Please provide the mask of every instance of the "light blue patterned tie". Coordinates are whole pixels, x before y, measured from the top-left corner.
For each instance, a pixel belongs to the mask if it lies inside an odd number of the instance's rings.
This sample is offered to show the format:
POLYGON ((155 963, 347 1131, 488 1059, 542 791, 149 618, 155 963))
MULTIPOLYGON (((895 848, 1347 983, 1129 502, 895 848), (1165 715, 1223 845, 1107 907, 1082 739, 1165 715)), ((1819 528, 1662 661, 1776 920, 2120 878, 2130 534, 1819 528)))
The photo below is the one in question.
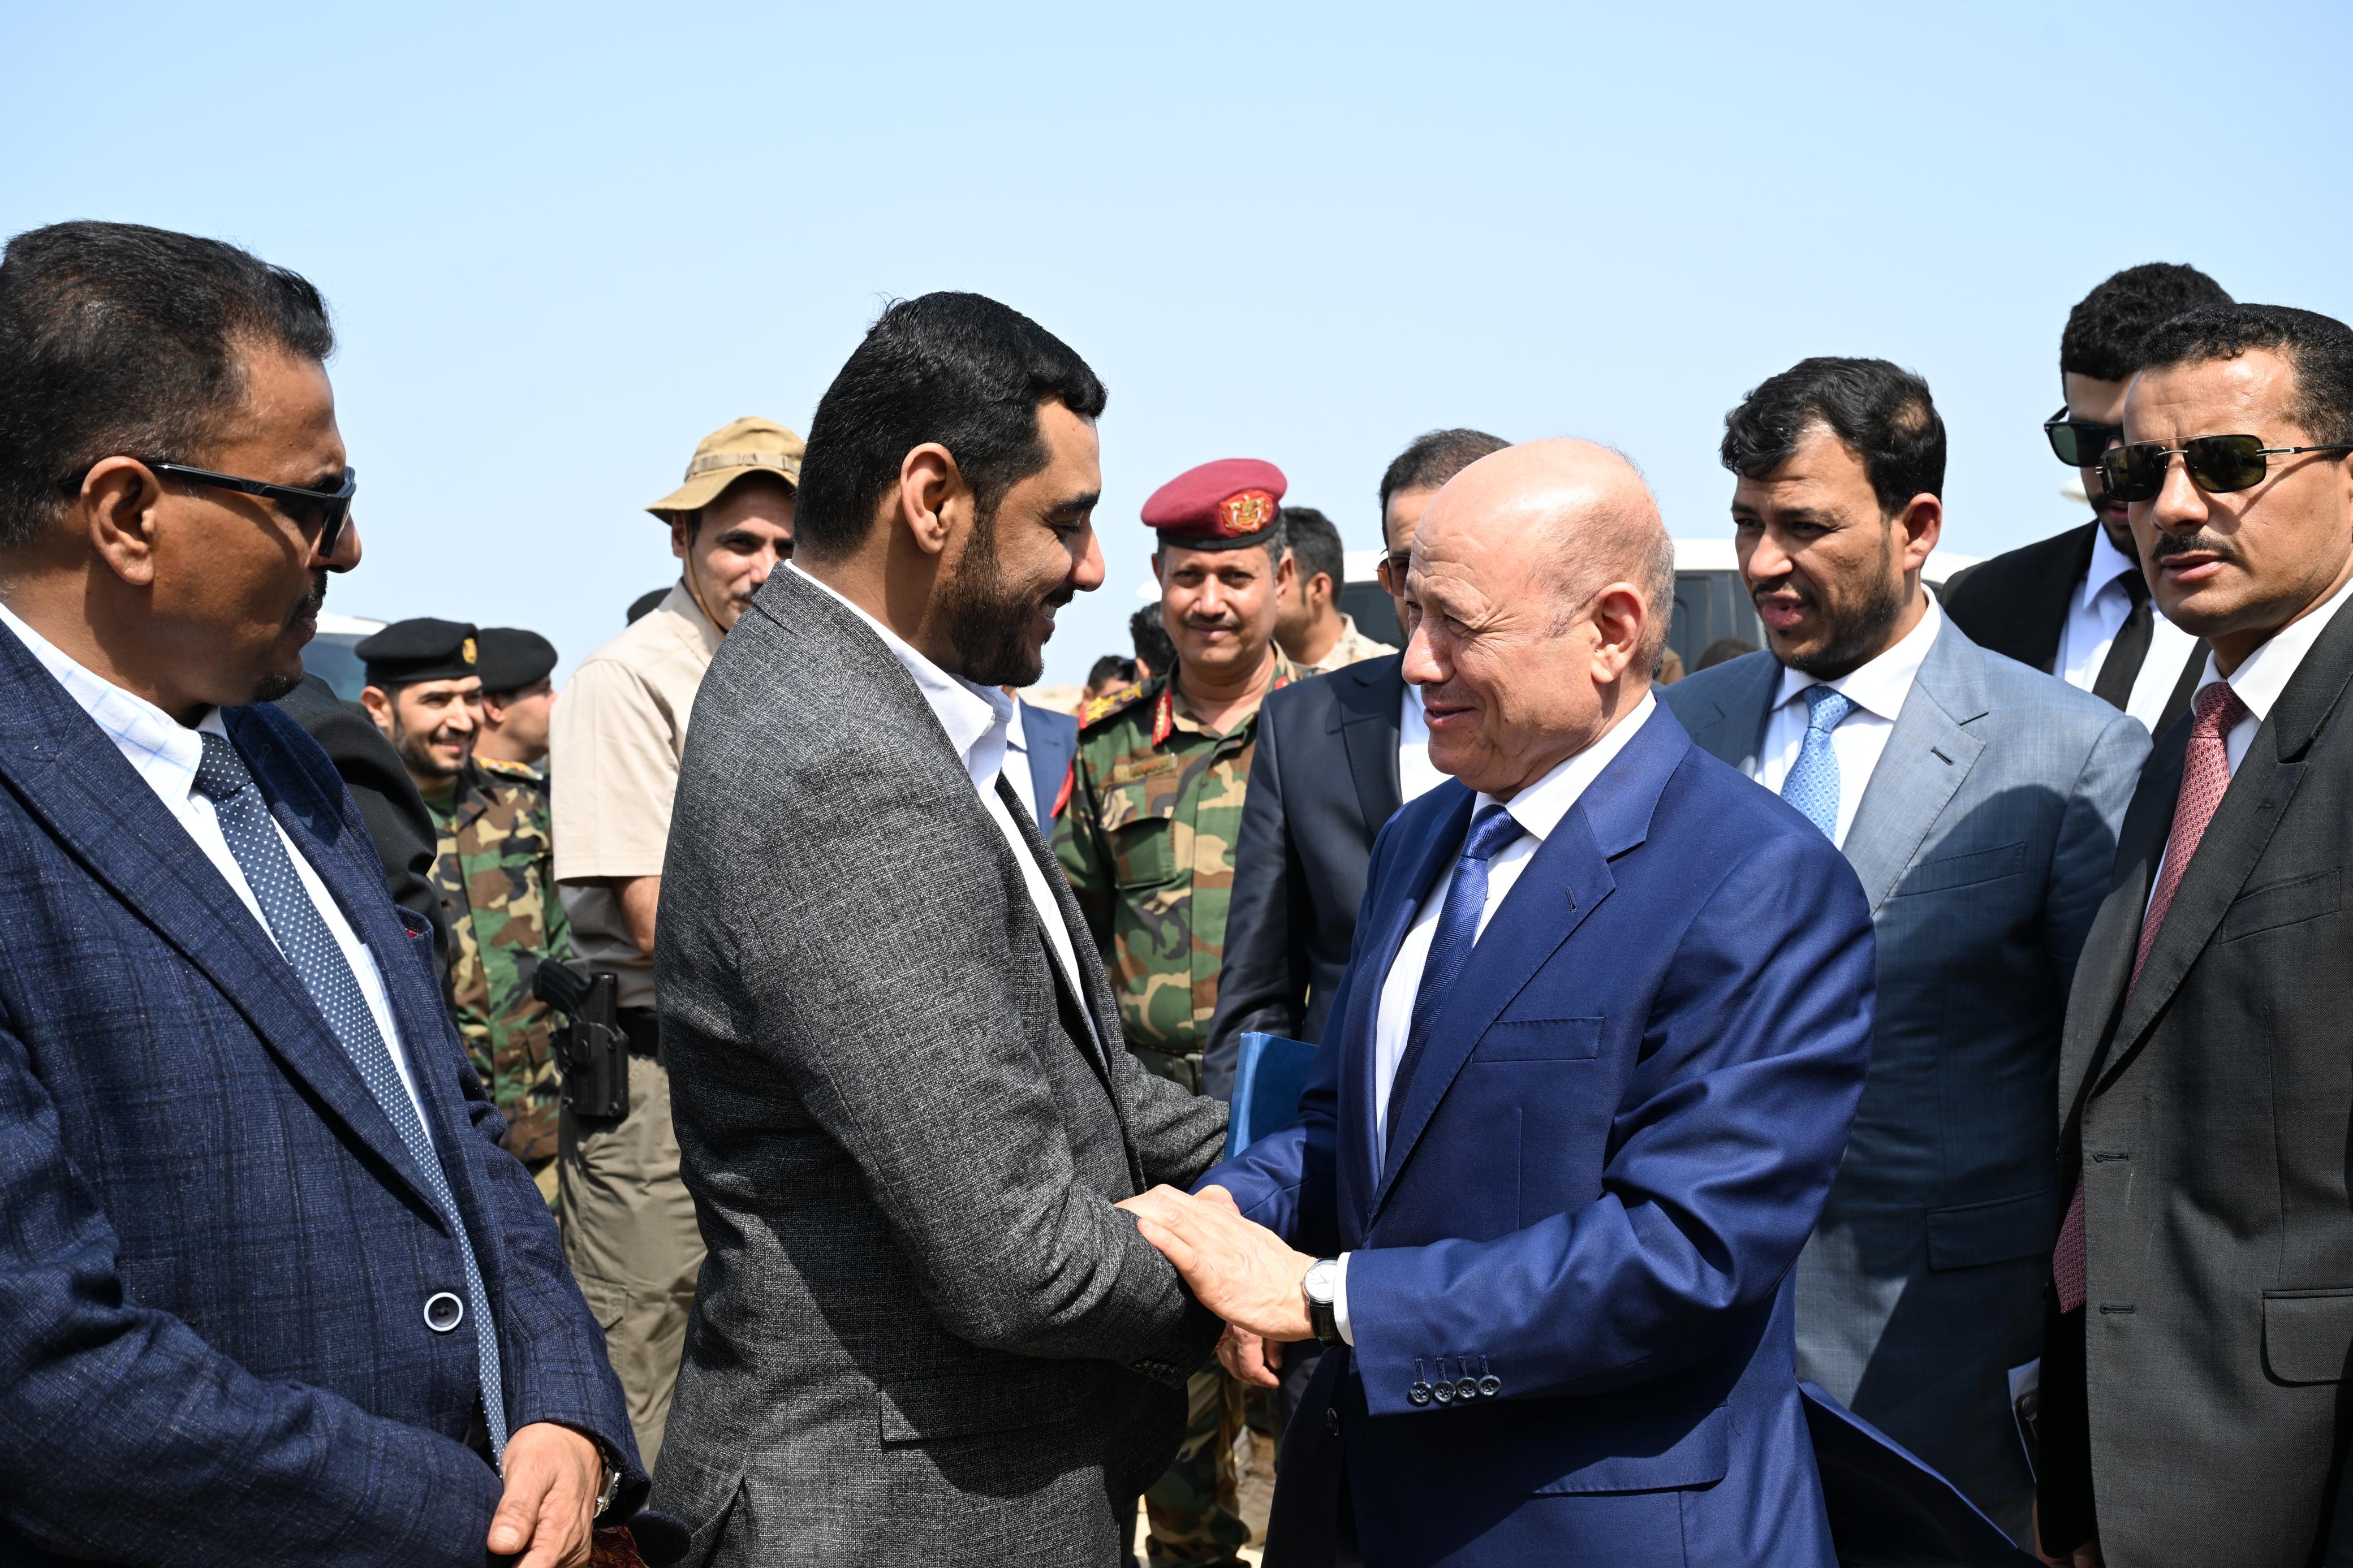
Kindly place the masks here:
POLYGON ((1784 781, 1780 795, 1835 842, 1841 801, 1840 766, 1831 742, 1831 731, 1858 706, 1853 700, 1827 685, 1818 684, 1806 689, 1803 694, 1809 709, 1808 725, 1799 753, 1784 781))
POLYGON ((1393 1114, 1388 1128, 1395 1131, 1394 1113, 1405 1104, 1409 1088, 1424 1055, 1437 1017, 1471 955, 1485 908, 1491 859, 1526 832, 1502 805, 1489 805, 1472 821, 1445 896, 1409 1017, 1407 1045, 1393 1075, 1388 1103, 1393 1114))
POLYGON ((221 736, 204 731, 195 788, 212 801, 222 832, 279 944, 428 1184, 430 1193, 452 1230, 464 1269, 468 1310, 474 1320, 484 1420, 494 1452, 502 1456, 506 1436, 501 1373, 491 1312, 470 1241, 429 1138, 348 962, 300 879, 266 804, 236 747, 221 736))

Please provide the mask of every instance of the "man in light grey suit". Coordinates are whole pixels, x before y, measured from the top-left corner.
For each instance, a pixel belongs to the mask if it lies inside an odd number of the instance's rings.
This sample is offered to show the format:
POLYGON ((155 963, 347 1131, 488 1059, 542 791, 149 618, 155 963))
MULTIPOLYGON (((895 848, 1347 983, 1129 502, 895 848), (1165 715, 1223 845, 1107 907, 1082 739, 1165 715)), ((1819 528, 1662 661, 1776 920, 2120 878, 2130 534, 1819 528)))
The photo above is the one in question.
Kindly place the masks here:
POLYGON ((695 1533, 691 1563, 1108 1564, 1124 1561, 1139 1492, 1167 1466, 1184 1426, 1186 1376, 1206 1360, 1219 1329, 1116 1204, 1160 1183, 1188 1184, 1221 1152, 1224 1108, 1144 1074, 1122 1044, 1116 1011, 1080 913, 1034 823, 1026 780, 1003 776, 1011 703, 997 687, 1035 681, 1057 609, 1103 579, 1090 518, 1101 486, 1094 424, 1105 394, 1082 360, 1029 320, 980 296, 934 293, 886 310, 818 406, 802 472, 793 567, 775 573, 720 649, 701 689, 683 764, 657 926, 658 994, 684 1171, 708 1247, 656 1488, 695 1533))
POLYGON ((1733 510, 1737 554, 1771 647, 1664 688, 1661 695, 1700 746, 1776 790, 1840 845, 1871 899, 1878 945, 1878 1008, 1871 1075, 1831 1200, 1798 1266, 1799 1369, 1947 1475, 2021 1542, 2028 1542, 2033 1484, 2011 1413, 2009 1373, 2039 1355, 2048 1258, 2064 1200, 2052 1179, 2056 1073, 2066 999, 2079 950, 2109 881, 2117 828, 2150 742, 2139 723, 2091 695, 1976 646, 1944 616, 1919 574, 1940 532, 1945 436, 1925 382, 1883 361, 1815 358, 1766 381, 1727 419, 1722 458, 1736 477, 1733 510))

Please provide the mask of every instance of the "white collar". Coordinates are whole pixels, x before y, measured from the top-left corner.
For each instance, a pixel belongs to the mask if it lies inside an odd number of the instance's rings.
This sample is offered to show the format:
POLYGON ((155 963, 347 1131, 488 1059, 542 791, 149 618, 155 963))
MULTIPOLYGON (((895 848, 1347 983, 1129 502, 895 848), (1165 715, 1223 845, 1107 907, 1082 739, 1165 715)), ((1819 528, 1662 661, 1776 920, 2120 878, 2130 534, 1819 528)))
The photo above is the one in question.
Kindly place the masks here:
POLYGON ((877 635, 911 676, 973 780, 984 788, 992 785, 1003 764, 1014 704, 1001 691, 948 674, 873 616, 793 562, 786 565, 861 618, 877 635))
POLYGON ((2140 571, 2138 563, 2126 556, 2116 548, 2104 525, 2095 523, 2092 552, 2079 594, 2080 604, 2086 609, 2122 575, 2140 571))
MULTIPOLYGON (((2233 690, 2259 723, 2264 721, 2309 651, 2353 593, 2353 578, 2349 578, 2327 601, 2274 634, 2246 658, 2227 679, 2233 690)), ((2222 678, 2211 652, 2200 681, 2200 689, 2222 678)))
POLYGON ((1028 754, 1026 726, 1023 715, 1023 703, 1015 699, 1011 703, 1007 732, 1008 751, 1028 754))
POLYGON ((1925 615, 1911 631, 1875 658, 1840 679, 1827 682, 1784 665, 1775 705, 1777 709, 1794 700, 1809 687, 1823 683, 1852 700, 1860 708, 1892 723, 1898 716, 1945 619, 1934 593, 1929 591, 1925 615))
POLYGON ((152 787, 170 798, 185 795, 193 787, 202 759, 201 732, 227 735, 218 708, 211 709, 195 728, 184 726, 159 707, 94 673, 58 647, 2 603, 0 619, 115 745, 152 787))
POLYGON ((1501 804, 1535 842, 1546 840, 1598 776, 1626 746, 1658 707, 1653 691, 1647 690, 1636 709, 1599 741, 1560 763, 1536 781, 1517 792, 1509 803, 1497 803, 1493 796, 1481 792, 1474 800, 1473 816, 1491 805, 1501 804))

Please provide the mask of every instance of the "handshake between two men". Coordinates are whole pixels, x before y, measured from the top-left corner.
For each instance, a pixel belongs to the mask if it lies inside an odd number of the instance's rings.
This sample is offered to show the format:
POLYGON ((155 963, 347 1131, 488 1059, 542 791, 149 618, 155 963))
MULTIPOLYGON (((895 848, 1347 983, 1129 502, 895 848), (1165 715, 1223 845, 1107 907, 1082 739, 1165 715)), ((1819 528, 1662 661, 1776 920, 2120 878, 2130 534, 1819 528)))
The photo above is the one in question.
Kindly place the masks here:
POLYGON ((1230 1193, 1212 1184, 1195 1195, 1164 1184, 1115 1205, 1135 1215, 1140 1234, 1168 1258, 1198 1299, 1227 1325, 1216 1352, 1228 1373, 1244 1382, 1271 1388, 1278 1384, 1283 1344, 1315 1338, 1303 1281, 1314 1260, 1287 1245, 1279 1236, 1242 1215, 1230 1193))

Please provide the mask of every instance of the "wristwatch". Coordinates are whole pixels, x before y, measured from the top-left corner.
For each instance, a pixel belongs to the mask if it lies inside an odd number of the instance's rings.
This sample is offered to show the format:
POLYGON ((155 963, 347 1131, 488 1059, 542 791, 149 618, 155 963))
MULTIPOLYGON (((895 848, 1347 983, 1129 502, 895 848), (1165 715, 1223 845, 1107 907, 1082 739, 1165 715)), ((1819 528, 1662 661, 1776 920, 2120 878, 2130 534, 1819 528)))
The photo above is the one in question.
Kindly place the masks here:
POLYGON ((1335 1306, 1339 1273, 1338 1261, 1333 1258, 1314 1261, 1303 1274, 1302 1288, 1311 1325, 1318 1341, 1325 1346, 1337 1346, 1345 1342, 1339 1331, 1335 1306))
POLYGON ((603 1517, 612 1507, 621 1485, 623 1477, 621 1471, 610 1457, 604 1454, 600 1444, 600 1459, 603 1465, 602 1484, 592 1511, 592 1521, 603 1517))

